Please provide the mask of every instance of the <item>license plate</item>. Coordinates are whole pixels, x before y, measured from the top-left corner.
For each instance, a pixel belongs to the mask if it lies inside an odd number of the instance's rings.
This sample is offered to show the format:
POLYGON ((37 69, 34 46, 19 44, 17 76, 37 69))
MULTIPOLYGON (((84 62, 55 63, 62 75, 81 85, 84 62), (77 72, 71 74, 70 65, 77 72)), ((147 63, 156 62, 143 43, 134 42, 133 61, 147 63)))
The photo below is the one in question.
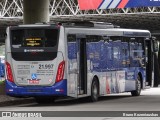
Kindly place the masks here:
POLYGON ((39 84, 39 80, 29 80, 29 84, 39 84))

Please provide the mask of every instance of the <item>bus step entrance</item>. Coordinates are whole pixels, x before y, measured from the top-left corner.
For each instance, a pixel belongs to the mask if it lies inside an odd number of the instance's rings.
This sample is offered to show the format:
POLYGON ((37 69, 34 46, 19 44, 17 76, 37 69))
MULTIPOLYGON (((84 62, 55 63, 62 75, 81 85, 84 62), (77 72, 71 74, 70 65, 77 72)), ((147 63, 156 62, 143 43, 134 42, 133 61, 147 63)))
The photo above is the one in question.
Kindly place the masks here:
POLYGON ((84 90, 81 89, 81 87, 78 87, 78 93, 79 95, 84 94, 84 90))

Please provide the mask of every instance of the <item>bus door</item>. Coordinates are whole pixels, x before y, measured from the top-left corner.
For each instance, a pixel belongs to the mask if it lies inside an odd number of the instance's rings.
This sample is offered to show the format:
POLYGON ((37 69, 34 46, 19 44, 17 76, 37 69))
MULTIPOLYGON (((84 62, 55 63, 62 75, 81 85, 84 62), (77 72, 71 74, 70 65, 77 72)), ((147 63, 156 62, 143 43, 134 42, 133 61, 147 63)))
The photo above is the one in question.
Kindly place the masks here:
POLYGON ((78 46, 76 39, 76 35, 74 34, 69 34, 67 37, 67 47, 68 45, 67 49, 68 47, 67 53, 68 51, 68 78, 67 82, 68 81, 67 87, 68 89, 67 88, 68 94, 69 96, 74 97, 76 98, 77 96, 77 88, 78 72, 78 62, 77 58, 78 46))
POLYGON ((153 62, 152 47, 152 41, 150 40, 145 40, 145 56, 146 70, 146 81, 150 87, 152 85, 152 81, 153 67, 153 62))
POLYGON ((78 87, 78 93, 79 95, 86 94, 87 94, 87 59, 86 44, 86 36, 84 35, 77 35, 77 39, 78 45, 79 46, 78 49, 78 60, 79 72, 78 87))

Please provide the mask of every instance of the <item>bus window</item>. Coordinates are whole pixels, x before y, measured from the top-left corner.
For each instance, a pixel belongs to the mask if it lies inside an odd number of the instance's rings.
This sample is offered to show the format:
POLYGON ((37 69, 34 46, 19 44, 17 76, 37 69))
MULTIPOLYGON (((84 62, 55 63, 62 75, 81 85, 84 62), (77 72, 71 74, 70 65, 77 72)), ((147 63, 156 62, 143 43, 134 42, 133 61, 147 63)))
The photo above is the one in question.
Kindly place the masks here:
POLYGON ((92 64, 90 65, 94 65, 89 67, 94 69, 93 70, 97 71, 103 66, 100 64, 104 63, 100 61, 102 59, 100 59, 102 56, 101 52, 104 41, 101 40, 103 39, 102 36, 96 35, 87 35, 86 38, 87 46, 90 46, 85 50, 87 50, 87 54, 88 54, 87 58, 92 64))
POLYGON ((130 62, 129 61, 129 52, 128 43, 126 42, 122 42, 121 56, 122 64, 121 62, 122 67, 129 67, 130 62))
POLYGON ((113 48, 112 46, 113 52, 113 62, 112 60, 113 64, 112 62, 113 65, 114 70, 115 69, 119 69, 120 67, 121 62, 120 57, 121 43, 121 41, 119 40, 117 40, 112 43, 113 48))
POLYGON ((68 58, 71 59, 76 59, 77 57, 77 48, 76 39, 76 35, 72 35, 74 34, 70 35, 72 34, 68 35, 67 38, 68 43, 67 41, 68 45, 68 58))
POLYGON ((113 47, 113 59, 114 59, 118 60, 119 58, 119 51, 118 47, 113 47))
POLYGON ((24 31, 20 30, 15 30, 13 31, 12 32, 12 47, 15 48, 20 48, 22 45, 23 36, 24 32, 23 34, 24 31))
POLYGON ((56 29, 47 29, 43 30, 39 29, 25 29, 23 30, 12 30, 11 35, 12 33, 12 46, 13 48, 28 47, 53 47, 57 45, 58 35, 58 30, 56 29))
POLYGON ((143 43, 144 45, 143 40, 144 42, 143 38, 135 38, 134 43, 131 43, 135 45, 134 46, 130 47, 134 49, 131 51, 133 56, 131 57, 133 57, 133 61, 131 65, 133 66, 140 67, 141 65, 141 68, 144 64, 144 56, 143 43))
POLYGON ((30 61, 34 61, 41 60, 39 61, 48 60, 53 60, 57 55, 58 42, 59 34, 59 30, 55 28, 38 28, 34 29, 26 28, 13 28, 15 29, 11 29, 11 46, 13 59, 20 61, 28 60, 30 61), (35 54, 33 56, 33 52, 37 54, 35 54))

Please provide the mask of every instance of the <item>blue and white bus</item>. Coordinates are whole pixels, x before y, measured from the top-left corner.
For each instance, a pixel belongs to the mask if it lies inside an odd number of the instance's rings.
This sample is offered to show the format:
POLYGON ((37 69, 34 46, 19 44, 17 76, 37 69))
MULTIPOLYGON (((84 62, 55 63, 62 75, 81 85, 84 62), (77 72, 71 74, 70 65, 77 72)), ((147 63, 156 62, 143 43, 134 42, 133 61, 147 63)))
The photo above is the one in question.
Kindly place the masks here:
POLYGON ((38 103, 52 101, 59 97, 68 97, 77 98, 86 97, 93 101, 97 101, 99 96, 104 96, 115 93, 130 92, 134 96, 139 96, 142 88, 143 90, 147 85, 151 85, 152 73, 152 63, 151 65, 152 57, 152 41, 150 32, 147 30, 139 30, 116 28, 111 25, 97 23, 81 24, 77 23, 59 24, 40 24, 26 25, 12 26, 7 28, 6 47, 6 57, 5 55, 6 63, 6 91, 7 95, 17 97, 24 97, 28 96, 35 97, 38 103))

